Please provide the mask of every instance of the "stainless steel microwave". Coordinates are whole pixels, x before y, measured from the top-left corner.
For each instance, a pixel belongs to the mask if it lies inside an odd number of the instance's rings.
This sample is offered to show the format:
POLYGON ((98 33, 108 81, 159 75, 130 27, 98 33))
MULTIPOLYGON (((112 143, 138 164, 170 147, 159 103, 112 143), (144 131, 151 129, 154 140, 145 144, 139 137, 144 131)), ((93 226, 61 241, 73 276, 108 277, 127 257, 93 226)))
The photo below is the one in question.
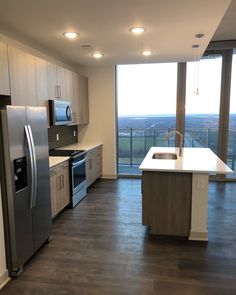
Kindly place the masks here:
POLYGON ((72 116, 71 103, 72 102, 59 99, 54 99, 56 100, 49 100, 49 108, 50 124, 51 126, 58 125, 67 125, 71 123, 72 121, 72 116))

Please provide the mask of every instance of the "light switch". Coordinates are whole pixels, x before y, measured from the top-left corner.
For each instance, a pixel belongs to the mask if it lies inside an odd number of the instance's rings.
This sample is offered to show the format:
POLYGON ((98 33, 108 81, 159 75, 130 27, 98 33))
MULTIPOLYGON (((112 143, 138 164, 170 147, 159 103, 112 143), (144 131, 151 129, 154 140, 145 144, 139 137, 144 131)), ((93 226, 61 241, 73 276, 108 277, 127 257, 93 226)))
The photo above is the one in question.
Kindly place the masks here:
POLYGON ((59 141, 59 134, 57 132, 56 136, 56 140, 59 141))
POLYGON ((74 137, 76 137, 76 130, 74 130, 73 133, 74 137))

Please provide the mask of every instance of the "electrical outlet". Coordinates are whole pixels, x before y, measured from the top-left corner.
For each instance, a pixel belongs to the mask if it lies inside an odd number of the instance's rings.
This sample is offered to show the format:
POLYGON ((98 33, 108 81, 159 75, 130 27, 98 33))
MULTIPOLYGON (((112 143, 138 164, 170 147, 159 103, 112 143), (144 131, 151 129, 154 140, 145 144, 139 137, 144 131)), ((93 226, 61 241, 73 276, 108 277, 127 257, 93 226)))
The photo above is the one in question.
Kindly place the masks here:
POLYGON ((206 188, 205 181, 202 179, 198 179, 197 182, 197 189, 202 190, 206 188))
POLYGON ((56 136, 56 140, 59 141, 59 134, 57 132, 56 136))
POLYGON ((73 131, 73 136, 76 137, 76 130, 73 131))

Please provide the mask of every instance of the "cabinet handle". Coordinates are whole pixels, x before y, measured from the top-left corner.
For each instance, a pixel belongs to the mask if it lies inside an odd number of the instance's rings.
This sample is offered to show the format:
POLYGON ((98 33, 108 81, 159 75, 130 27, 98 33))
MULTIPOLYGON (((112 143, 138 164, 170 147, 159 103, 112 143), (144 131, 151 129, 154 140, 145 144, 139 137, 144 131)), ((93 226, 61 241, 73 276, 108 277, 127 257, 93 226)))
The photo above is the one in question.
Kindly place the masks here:
POLYGON ((53 86, 56 88, 54 90, 56 91, 54 93, 56 98, 58 98, 58 90, 57 85, 53 86))
POLYGON ((60 190, 61 190, 61 176, 58 176, 57 179, 57 189, 60 190))
POLYGON ((92 169, 92 159, 89 159, 89 169, 92 169))
POLYGON ((64 175, 61 175, 61 179, 62 187, 60 188, 64 188, 64 175))
POLYGON ((58 86, 59 90, 59 94, 60 92, 59 97, 62 98, 61 93, 61 86, 58 86))

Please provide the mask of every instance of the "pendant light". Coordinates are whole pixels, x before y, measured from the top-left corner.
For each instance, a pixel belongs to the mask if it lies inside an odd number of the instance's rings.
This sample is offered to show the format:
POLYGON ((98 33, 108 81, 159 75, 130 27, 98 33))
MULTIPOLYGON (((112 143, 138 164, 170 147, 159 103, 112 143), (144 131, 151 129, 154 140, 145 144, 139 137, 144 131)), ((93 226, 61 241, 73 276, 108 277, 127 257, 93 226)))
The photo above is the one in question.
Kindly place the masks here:
MULTIPOLYGON (((200 45, 198 44, 193 44, 192 47, 193 48, 195 49, 194 58, 195 65, 194 66, 194 93, 195 95, 199 95, 199 84, 200 66, 200 50, 199 52, 200 45)), ((204 35, 203 33, 199 33, 194 36, 198 39, 200 39, 204 37, 204 35)))

